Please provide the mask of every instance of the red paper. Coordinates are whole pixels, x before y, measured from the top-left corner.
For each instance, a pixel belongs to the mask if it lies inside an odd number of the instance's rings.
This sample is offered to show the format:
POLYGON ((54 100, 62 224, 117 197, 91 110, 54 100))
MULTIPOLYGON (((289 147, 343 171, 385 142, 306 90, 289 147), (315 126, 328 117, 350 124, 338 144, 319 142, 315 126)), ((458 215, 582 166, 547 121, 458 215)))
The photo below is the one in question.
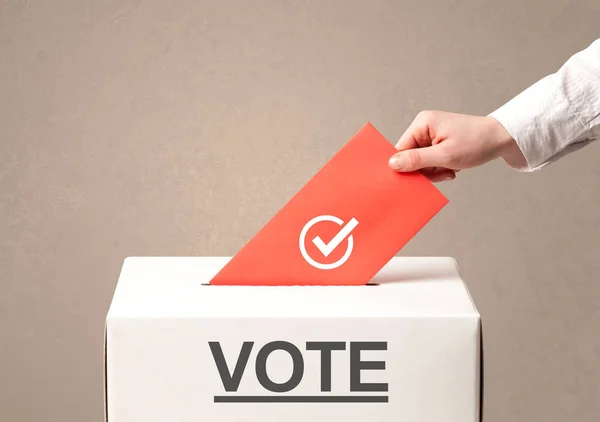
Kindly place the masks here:
POLYGON ((371 124, 367 124, 258 232, 210 282, 215 285, 360 285, 365 284, 449 201, 419 172, 400 174, 388 168, 388 159, 397 151, 371 124))

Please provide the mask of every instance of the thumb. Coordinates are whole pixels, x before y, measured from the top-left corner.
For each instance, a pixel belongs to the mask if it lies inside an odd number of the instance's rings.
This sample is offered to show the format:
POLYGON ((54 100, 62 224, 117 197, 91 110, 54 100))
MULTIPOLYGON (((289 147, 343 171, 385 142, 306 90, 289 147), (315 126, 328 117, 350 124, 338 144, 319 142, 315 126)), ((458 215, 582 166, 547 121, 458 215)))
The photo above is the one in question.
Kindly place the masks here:
POLYGON ((402 151, 401 151, 392 156, 389 161, 389 167, 394 170, 402 172, 412 172, 427 167, 444 167, 443 156, 440 152, 438 145, 427 147, 402 151))

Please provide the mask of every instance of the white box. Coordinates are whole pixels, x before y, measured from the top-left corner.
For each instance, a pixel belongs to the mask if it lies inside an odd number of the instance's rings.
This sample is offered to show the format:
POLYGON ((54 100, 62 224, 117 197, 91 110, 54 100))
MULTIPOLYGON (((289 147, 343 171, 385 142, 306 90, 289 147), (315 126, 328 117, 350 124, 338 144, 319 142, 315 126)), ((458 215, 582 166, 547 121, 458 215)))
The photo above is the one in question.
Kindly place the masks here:
POLYGON ((214 257, 175 257, 153 258, 135 257, 125 261, 106 321, 106 410, 108 422, 189 422, 210 421, 313 422, 337 420, 350 421, 471 422, 480 420, 481 327, 480 317, 458 272, 456 262, 450 258, 393 258, 367 286, 296 286, 284 287, 212 286, 206 284, 229 259, 214 257))

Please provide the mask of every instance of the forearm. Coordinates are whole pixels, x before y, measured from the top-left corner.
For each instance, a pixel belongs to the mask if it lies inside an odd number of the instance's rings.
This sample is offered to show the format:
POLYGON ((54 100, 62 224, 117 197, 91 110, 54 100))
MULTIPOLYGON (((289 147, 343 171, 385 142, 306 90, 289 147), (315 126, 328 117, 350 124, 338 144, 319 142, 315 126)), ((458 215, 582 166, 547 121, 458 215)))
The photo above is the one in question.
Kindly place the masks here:
POLYGON ((574 55, 555 73, 546 77, 527 89, 490 115, 500 122, 515 140, 518 147, 527 162, 518 163, 513 154, 505 158, 510 165, 521 170, 536 170, 600 137, 600 40, 597 40, 586 49, 574 55))

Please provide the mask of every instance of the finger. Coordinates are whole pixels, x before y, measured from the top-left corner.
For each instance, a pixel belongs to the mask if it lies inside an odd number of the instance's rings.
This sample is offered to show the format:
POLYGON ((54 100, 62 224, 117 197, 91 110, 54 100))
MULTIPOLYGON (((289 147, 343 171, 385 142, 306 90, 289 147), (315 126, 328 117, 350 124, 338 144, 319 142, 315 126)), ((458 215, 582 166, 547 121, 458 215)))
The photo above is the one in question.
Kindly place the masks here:
POLYGON ((457 176, 454 170, 438 167, 434 168, 425 168, 421 170, 421 173, 428 179, 433 182, 439 182, 452 180, 457 176))
POLYGON ((410 149, 431 145, 427 123, 427 120, 422 117, 424 113, 420 113, 413 121, 400 138, 396 145, 396 149, 400 151, 410 149))
POLYGON ((394 170, 402 172, 409 172, 419 170, 428 167, 446 167, 443 161, 444 157, 438 144, 433 146, 406 150, 398 152, 391 157, 389 161, 389 167, 394 170))

